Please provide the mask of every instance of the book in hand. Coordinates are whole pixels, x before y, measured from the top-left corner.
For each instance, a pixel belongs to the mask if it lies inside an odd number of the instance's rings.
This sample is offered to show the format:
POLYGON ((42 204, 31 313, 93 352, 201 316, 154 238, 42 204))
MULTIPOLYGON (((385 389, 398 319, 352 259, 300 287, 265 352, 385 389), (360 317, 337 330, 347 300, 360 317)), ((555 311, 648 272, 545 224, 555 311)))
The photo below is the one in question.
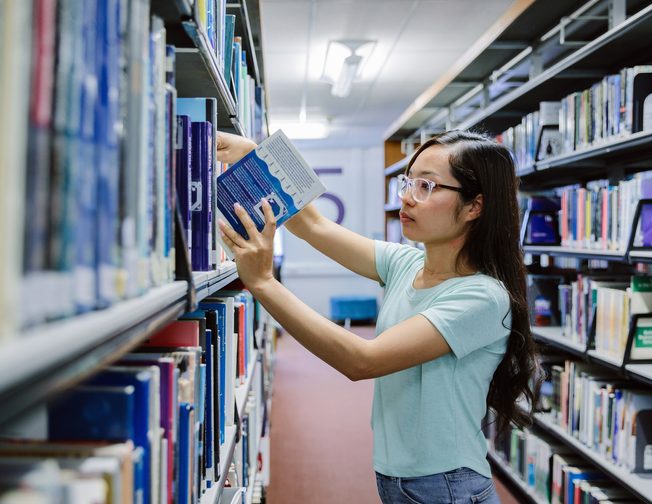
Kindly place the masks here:
MULTIPOLYGON (((293 216, 300 210, 325 192, 325 187, 283 132, 279 130, 271 136, 259 144, 257 148, 232 166, 217 178, 217 218, 220 218, 247 240, 248 236, 233 207, 236 202, 246 209, 259 231, 263 229, 265 222, 261 199, 266 198, 271 205, 278 227, 293 216)), ((219 239, 228 257, 233 260, 233 252, 219 239)))

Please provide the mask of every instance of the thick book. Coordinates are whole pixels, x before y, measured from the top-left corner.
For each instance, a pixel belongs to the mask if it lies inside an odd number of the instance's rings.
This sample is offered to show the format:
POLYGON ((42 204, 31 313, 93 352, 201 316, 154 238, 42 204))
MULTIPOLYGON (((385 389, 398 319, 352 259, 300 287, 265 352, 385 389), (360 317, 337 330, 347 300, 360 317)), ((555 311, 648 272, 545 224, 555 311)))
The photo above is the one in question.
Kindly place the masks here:
POLYGON ((192 122, 192 163, 191 210, 192 244, 191 257, 193 271, 210 271, 211 231, 212 214, 211 209, 212 200, 211 189, 212 167, 212 129, 209 122, 192 122))
MULTIPOLYGON (((270 204, 276 218, 277 225, 281 225, 308 204, 324 193, 326 189, 314 171, 302 157, 284 133, 279 130, 260 144, 257 148, 235 164, 217 179, 217 216, 248 240, 248 236, 233 207, 236 202, 245 208, 259 230, 264 228, 264 218, 261 199, 265 198, 270 204)), ((233 252, 220 240, 221 244, 229 258, 233 259, 233 252)))

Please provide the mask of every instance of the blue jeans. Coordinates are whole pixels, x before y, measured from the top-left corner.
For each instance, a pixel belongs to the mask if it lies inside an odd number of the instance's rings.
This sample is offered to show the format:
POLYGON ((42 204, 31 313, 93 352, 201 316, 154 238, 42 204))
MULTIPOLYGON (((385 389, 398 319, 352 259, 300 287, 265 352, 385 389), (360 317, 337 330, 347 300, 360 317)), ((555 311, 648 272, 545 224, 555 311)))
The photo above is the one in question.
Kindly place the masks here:
POLYGON ((448 472, 419 477, 409 477, 405 478, 391 477, 376 473, 377 484, 379 495, 383 504, 457 504, 476 503, 501 504, 492 480, 468 468, 463 467, 448 472))

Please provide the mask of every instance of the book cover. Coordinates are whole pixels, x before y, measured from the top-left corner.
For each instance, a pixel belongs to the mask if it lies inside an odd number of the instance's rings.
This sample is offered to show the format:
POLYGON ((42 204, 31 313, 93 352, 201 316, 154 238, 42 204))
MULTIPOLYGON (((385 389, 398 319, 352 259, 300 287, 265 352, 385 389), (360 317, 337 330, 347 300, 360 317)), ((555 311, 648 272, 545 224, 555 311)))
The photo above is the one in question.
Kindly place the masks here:
POLYGON ((48 408, 48 438, 53 441, 89 440, 106 441, 120 441, 135 440, 135 419, 136 398, 135 387, 131 385, 115 385, 107 386, 83 386, 75 387, 52 403, 48 408))
MULTIPOLYGON (((233 205, 237 202, 247 211, 259 230, 264 227, 264 215, 262 211, 262 198, 266 198, 273 210, 278 227, 311 202, 324 193, 326 189, 316 174, 298 152, 284 133, 279 130, 260 144, 257 148, 235 164, 217 179, 217 216, 248 240, 248 236, 234 211, 233 205)), ((220 243, 231 260, 233 253, 219 238, 220 243)))

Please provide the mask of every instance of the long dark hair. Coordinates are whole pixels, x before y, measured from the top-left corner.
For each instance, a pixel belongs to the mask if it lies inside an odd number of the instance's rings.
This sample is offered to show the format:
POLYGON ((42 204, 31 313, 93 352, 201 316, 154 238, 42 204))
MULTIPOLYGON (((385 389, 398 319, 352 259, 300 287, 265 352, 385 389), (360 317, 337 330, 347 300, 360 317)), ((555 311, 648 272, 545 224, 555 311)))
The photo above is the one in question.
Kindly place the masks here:
POLYGON ((411 159, 406 171, 410 170, 417 157, 426 149, 433 146, 444 146, 450 150, 449 162, 452 174, 464 190, 460 195, 459 211, 479 194, 483 194, 483 207, 480 217, 471 222, 464 244, 457 258, 458 266, 462 259, 480 271, 502 282, 509 294, 511 310, 511 330, 505 355, 495 372, 488 392, 487 405, 495 411, 498 432, 505 433, 511 422, 522 428, 532 423, 531 414, 526 410, 533 410, 536 402, 541 378, 536 349, 530 328, 526 291, 526 272, 519 236, 519 207, 517 197, 518 181, 515 174, 515 165, 510 151, 504 146, 481 134, 457 130, 452 130, 435 136, 420 146, 411 159), (530 406, 523 409, 516 403, 523 396, 530 406))

